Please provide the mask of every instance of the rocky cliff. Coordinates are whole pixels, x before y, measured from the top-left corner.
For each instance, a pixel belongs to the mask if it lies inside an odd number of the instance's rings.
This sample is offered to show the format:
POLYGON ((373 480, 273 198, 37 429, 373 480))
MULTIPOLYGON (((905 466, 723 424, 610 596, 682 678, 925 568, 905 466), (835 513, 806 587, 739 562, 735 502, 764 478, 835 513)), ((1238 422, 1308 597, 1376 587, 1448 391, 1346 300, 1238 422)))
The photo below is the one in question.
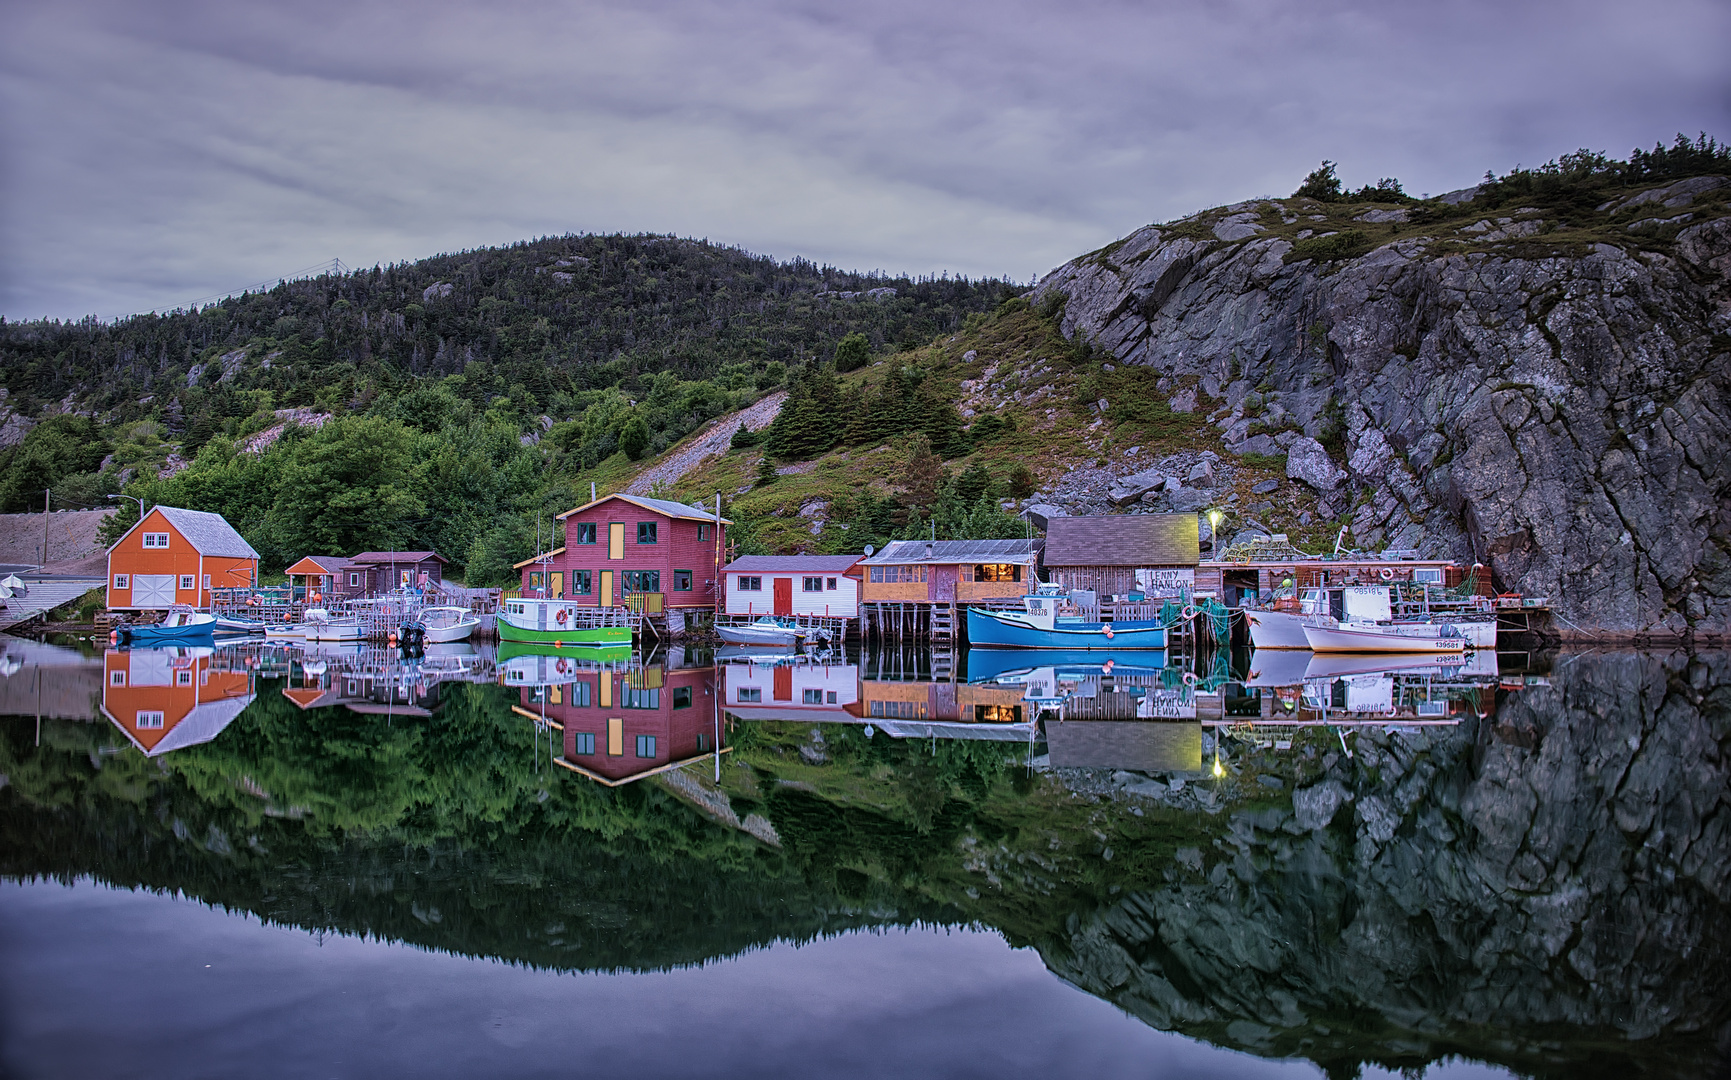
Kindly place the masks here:
POLYGON ((1704 1076, 1731 1042, 1731 934, 1731 724, 1731 671, 1723 654, 1672 657, 1626 654, 1561 667, 1548 688, 1531 687, 1505 698, 1494 716, 1456 728, 1359 733, 1352 759, 1332 753, 1286 804, 1233 811, 1230 833, 1209 849, 1180 851, 1164 882, 1126 892, 1114 904, 1074 916, 1063 932, 1039 944, 1054 972, 1154 1025, 1267 1056, 1308 1056, 1339 1077, 1357 1075, 1360 1061, 1413 1069, 1457 1053, 1541 1076, 1704 1076))
POLYGON ((1206 411, 1230 450, 1287 455, 1289 474, 1316 489, 1323 513, 1349 522, 1360 547, 1425 547, 1489 566, 1502 587, 1548 597, 1569 623, 1629 633, 1725 633, 1731 626, 1731 229, 1724 177, 1698 177, 1587 207, 1481 206, 1470 195, 1390 210, 1295 199, 1248 202, 1143 230, 1055 270, 1038 284, 1032 302, 1050 312, 1061 304, 1064 333, 1083 336, 1123 362, 1157 369, 1177 411, 1206 411))

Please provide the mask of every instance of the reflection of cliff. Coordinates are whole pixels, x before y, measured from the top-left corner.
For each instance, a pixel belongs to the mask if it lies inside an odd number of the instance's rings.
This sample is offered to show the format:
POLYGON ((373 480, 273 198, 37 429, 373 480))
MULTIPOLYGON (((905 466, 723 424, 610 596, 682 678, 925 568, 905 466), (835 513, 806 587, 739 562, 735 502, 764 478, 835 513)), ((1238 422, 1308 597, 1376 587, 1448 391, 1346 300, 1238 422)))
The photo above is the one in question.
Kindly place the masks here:
POLYGON ((1701 1075, 1731 1020, 1731 676, 1725 656, 1669 663, 1640 655, 1565 665, 1551 689, 1530 689, 1505 701, 1494 724, 1359 737, 1355 761, 1338 758, 1286 808, 1238 812, 1212 850, 1179 853, 1174 872, 1084 916, 1040 944, 1053 971, 1155 1025, 1263 1054, 1309 1056, 1337 1075, 1353 1075, 1361 1059, 1414 1066, 1457 1052, 1554 1075, 1701 1075))

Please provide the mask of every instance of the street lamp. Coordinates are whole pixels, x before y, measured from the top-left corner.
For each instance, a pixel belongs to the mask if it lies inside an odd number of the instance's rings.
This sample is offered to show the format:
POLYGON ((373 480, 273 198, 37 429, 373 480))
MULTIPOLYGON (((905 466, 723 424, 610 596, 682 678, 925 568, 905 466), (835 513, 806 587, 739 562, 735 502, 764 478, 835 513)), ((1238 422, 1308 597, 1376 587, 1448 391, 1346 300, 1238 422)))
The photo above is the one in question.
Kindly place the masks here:
POLYGON ((144 515, 143 500, 139 497, 120 494, 111 494, 105 497, 110 500, 124 499, 128 499, 137 503, 139 511, 139 520, 143 519, 144 515))
POLYGON ((1211 527, 1211 541, 1216 561, 1220 556, 1221 552, 1218 539, 1218 526, 1223 516, 1223 512, 1217 508, 1207 512, 1211 527))

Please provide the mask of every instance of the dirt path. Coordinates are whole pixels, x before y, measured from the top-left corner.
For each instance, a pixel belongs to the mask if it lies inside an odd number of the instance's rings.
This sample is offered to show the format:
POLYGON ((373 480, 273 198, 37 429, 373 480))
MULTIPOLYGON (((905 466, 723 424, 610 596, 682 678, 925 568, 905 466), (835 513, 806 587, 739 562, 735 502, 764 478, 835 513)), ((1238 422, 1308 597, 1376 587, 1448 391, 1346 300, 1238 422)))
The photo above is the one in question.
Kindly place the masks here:
POLYGON ((774 420, 787 396, 785 391, 778 391, 741 411, 719 418, 685 445, 674 451, 660 463, 642 473, 627 488, 625 494, 649 495, 653 486, 659 484, 673 484, 700 465, 706 459, 726 452, 734 433, 742 424, 752 431, 761 431, 774 420))

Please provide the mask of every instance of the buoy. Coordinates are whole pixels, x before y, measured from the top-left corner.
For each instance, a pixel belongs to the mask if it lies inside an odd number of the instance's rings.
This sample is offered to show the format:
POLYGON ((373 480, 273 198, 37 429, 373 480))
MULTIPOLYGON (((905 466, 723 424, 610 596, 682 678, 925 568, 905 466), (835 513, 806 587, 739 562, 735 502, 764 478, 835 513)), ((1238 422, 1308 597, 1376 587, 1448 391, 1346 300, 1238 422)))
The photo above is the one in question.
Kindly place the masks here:
POLYGON ((1385 567, 1380 570, 1380 577, 1385 581, 1392 581, 1395 575, 1393 568, 1385 567))
POLYGON ((1114 638, 1114 631, 1110 625, 1105 625, 1103 628, 1103 633, 1106 639, 1110 640, 1114 638))
POLYGON ((1199 612, 1195 606, 1186 604, 1181 611, 1181 617, 1187 621, 1194 619, 1199 612))

